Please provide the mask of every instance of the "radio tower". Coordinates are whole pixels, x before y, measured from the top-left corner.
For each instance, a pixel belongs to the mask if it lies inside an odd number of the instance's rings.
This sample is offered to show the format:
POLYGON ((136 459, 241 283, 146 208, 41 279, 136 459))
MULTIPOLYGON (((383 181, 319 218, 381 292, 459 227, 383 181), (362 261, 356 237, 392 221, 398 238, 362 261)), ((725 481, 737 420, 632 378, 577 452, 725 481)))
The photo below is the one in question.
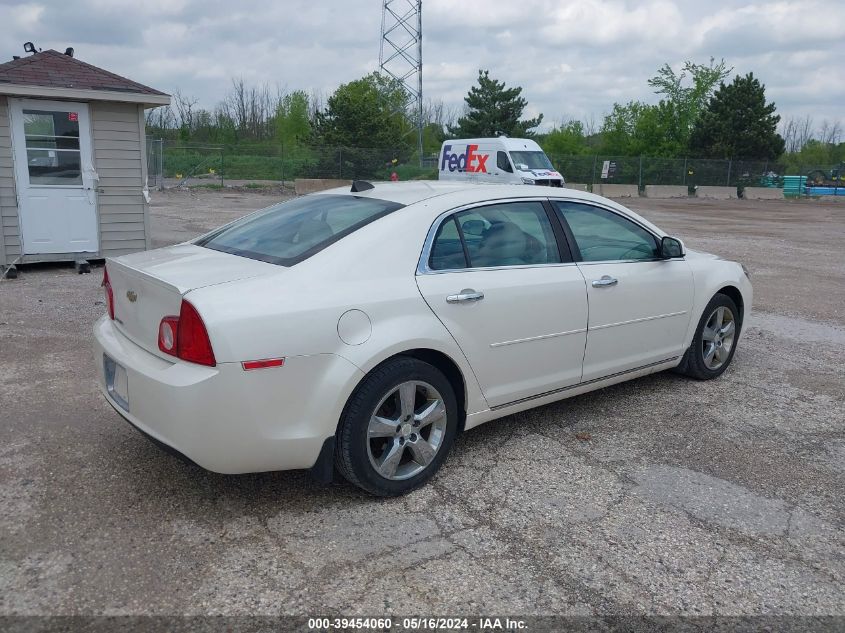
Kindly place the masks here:
POLYGON ((423 155, 423 124, 422 59, 422 0, 383 0, 379 62, 379 67, 383 73, 399 82, 406 95, 405 109, 417 126, 419 160, 422 167, 423 155))

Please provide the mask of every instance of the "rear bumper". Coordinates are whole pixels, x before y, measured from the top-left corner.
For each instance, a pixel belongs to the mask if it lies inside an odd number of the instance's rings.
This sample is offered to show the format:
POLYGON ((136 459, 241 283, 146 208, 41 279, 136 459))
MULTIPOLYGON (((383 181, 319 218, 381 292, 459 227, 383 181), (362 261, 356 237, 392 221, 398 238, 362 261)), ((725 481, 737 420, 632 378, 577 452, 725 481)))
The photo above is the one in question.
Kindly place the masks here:
POLYGON ((98 383, 105 398, 127 421, 155 442, 166 446, 207 470, 228 474, 310 468, 316 463, 326 440, 334 437, 339 418, 348 395, 363 376, 362 372, 343 358, 330 354, 288 357, 283 367, 245 372, 239 363, 222 363, 213 368, 180 361, 173 363, 147 352, 119 332, 107 317, 103 317, 94 326, 94 356, 98 383), (104 354, 125 368, 127 375, 129 410, 125 409, 107 390, 104 366, 104 354))

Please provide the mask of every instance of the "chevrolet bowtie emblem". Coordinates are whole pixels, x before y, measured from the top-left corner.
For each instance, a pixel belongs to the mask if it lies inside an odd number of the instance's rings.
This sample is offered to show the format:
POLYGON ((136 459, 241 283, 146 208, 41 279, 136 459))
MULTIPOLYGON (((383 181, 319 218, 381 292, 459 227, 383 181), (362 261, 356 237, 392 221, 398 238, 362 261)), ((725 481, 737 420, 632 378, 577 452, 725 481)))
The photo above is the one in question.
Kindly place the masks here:
POLYGON ((136 292, 132 290, 129 290, 126 292, 126 296, 129 301, 134 303, 137 299, 138 296, 136 292))

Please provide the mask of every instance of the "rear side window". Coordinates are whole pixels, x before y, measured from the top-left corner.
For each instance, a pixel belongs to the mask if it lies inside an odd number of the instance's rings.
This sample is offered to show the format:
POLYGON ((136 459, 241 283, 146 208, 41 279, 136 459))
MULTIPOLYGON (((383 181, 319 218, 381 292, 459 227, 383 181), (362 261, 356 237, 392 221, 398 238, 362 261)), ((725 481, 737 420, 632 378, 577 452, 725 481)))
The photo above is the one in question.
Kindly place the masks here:
POLYGON ((467 264, 464 247, 460 236, 454 216, 441 224, 433 241, 430 260, 430 269, 435 270, 449 270, 466 268, 467 264))
POLYGON ((542 203, 529 201, 495 204, 458 213, 442 223, 433 241, 429 266, 433 270, 448 270, 468 267, 477 268, 535 265, 562 262, 551 224, 542 203))
POLYGON ((312 195, 279 204, 241 219, 195 242, 200 246, 249 258, 286 266, 293 265, 309 257, 367 224, 400 208, 401 204, 378 199, 348 195, 312 195))

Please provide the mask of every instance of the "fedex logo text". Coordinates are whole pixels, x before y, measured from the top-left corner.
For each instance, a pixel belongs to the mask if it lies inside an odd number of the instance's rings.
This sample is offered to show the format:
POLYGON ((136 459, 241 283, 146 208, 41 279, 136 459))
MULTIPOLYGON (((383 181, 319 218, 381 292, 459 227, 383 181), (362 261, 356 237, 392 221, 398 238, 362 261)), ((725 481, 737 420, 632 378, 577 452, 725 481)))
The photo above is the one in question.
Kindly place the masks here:
POLYGON ((466 152, 459 154, 451 153, 452 145, 445 145, 444 147, 440 170, 443 171, 448 167, 449 172, 459 171, 487 173, 486 164, 489 154, 477 154, 478 145, 472 144, 466 146, 466 152))

